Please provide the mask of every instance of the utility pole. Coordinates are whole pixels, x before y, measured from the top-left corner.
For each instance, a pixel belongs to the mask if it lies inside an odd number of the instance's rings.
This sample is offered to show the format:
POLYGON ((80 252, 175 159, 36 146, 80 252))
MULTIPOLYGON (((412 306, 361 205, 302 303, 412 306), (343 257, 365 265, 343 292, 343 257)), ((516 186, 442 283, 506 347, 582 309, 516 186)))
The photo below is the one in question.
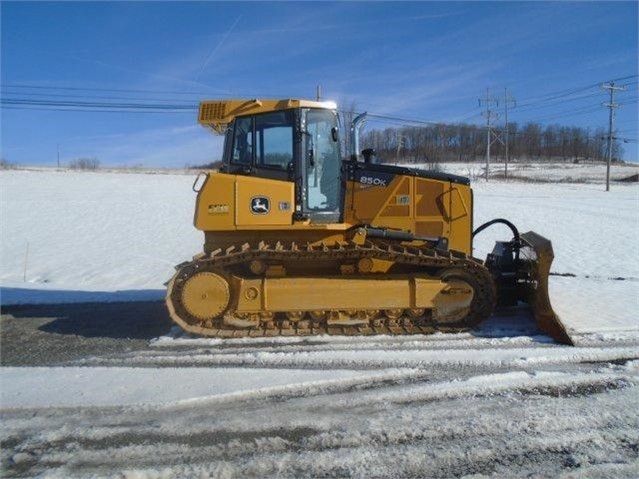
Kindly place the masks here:
POLYGON ((60 146, 58 142, 57 147, 57 167, 59 170, 60 166, 60 146))
POLYGON ((490 155, 490 151, 492 131, 491 126, 491 118, 497 118, 497 115, 490 107, 493 102, 497 106, 499 101, 490 96, 489 87, 486 90, 486 97, 483 99, 479 99, 479 104, 481 108, 482 100, 486 106, 486 111, 482 115, 486 116, 487 123, 486 127, 487 131, 486 159, 485 179, 487 182, 489 177, 490 155))
POLYGON ((317 85, 316 90, 316 100, 319 101, 320 101, 321 97, 321 85, 317 85))
POLYGON ((616 87, 613 81, 608 84, 602 84, 601 88, 605 90, 609 90, 610 99, 609 103, 604 103, 603 106, 609 108, 609 128, 607 140, 607 149, 606 182, 606 191, 608 192, 610 188, 610 171, 612 156, 612 141, 613 137, 612 135, 614 119, 614 110, 622 105, 614 104, 614 91, 621 91, 625 90, 625 87, 616 87))
POLYGON ((508 95, 508 91, 507 88, 504 88, 504 102, 505 124, 505 179, 509 178, 508 177, 509 151, 509 133, 508 114, 508 110, 509 102, 513 103, 513 107, 517 106, 514 97, 508 95))

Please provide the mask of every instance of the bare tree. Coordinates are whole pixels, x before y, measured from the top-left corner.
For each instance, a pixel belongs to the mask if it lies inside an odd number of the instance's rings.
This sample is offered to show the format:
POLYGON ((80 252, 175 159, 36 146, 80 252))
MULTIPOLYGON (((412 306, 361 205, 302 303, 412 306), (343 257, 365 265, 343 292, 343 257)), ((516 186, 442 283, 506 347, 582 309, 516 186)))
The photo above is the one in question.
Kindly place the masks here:
POLYGON ((92 157, 90 158, 80 158, 72 160, 69 164, 69 168, 76 170, 83 170, 94 171, 99 168, 100 162, 96 157, 92 157))

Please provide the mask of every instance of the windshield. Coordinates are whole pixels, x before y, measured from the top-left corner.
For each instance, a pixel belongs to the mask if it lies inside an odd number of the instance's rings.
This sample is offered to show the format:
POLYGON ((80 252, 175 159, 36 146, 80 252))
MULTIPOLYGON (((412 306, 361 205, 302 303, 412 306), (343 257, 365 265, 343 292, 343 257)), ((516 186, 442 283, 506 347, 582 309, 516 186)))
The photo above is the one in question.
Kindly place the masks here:
POLYGON ((308 189, 307 202, 307 208, 313 210, 334 211, 339 207, 341 190, 340 173, 341 164, 340 157, 340 146, 337 137, 337 116, 333 111, 325 110, 311 110, 306 113, 306 131, 310 137, 307 148, 313 151, 307 151, 306 166, 306 184, 308 189))

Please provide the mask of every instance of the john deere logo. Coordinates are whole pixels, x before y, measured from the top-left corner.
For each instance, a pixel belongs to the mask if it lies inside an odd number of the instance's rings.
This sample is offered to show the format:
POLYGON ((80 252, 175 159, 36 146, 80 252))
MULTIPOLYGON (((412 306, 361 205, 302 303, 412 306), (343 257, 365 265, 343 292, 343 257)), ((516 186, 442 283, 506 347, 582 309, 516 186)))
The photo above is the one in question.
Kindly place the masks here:
POLYGON ((250 208, 252 213, 257 214, 267 214, 270 210, 270 202, 268 198, 260 196, 256 196, 251 198, 250 203, 250 208))

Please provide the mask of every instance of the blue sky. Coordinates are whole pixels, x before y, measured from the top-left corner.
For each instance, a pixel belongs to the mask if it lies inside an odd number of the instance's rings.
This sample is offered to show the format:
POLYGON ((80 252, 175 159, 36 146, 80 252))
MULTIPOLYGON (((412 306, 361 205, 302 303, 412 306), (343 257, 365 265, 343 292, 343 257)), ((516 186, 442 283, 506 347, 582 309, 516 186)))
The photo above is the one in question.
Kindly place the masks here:
MULTIPOLYGON (((505 87, 517 102, 509 111, 509 121, 588 127, 608 127, 607 94, 597 85, 616 79, 628 89, 616 95, 615 102, 624 105, 616 113, 617 136, 632 140, 624 145, 626 159, 637 160, 638 2, 119 2, 1 2, 1 34, 2 158, 21 164, 56 165, 58 149, 63 164, 78 157, 97 157, 103 165, 181 166, 206 162, 219 156, 222 141, 197 125, 195 107, 200 99, 239 97, 314 98, 317 85, 321 85, 323 98, 373 114, 426 121, 484 123, 478 101, 489 87, 502 106, 505 87)), ((369 121, 366 128, 384 128, 380 121, 369 121)))

